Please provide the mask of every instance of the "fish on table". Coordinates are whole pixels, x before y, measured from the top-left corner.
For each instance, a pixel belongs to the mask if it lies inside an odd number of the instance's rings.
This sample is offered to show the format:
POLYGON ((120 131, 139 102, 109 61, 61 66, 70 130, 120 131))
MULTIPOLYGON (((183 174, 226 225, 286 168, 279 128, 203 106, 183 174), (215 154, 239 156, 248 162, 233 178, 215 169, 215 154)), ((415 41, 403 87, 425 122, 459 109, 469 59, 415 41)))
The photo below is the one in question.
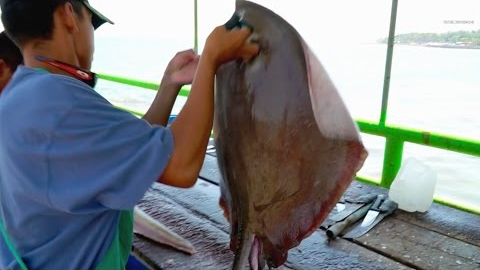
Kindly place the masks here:
POLYGON ((187 253, 191 255, 196 253, 194 246, 186 239, 176 233, 157 220, 152 217, 142 210, 139 206, 134 206, 134 233, 141 235, 159 243, 167 245, 176 249, 187 253))

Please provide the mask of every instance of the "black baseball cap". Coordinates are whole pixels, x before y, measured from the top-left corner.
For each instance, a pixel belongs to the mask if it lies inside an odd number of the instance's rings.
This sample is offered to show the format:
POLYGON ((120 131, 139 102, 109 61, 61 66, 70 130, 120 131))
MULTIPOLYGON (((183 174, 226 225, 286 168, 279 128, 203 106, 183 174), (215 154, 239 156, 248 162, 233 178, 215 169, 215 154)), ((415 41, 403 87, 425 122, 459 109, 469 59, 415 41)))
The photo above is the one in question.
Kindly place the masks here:
POLYGON ((112 21, 95 9, 89 4, 88 0, 75 0, 81 2, 91 11, 92 15, 92 24, 94 27, 96 29, 102 25, 102 24, 107 23, 114 24, 112 21))
MULTIPOLYGON (((107 22, 111 24, 115 24, 113 22, 104 15, 95 9, 91 6, 88 0, 73 0, 76 1, 81 2, 92 14, 92 24, 94 27, 96 29, 102 25, 107 22)), ((2 8, 9 3, 18 2, 28 1, 41 2, 41 0, 0 0, 0 4, 2 8)), ((52 1, 61 2, 67 2, 67 0, 54 0, 52 1)))

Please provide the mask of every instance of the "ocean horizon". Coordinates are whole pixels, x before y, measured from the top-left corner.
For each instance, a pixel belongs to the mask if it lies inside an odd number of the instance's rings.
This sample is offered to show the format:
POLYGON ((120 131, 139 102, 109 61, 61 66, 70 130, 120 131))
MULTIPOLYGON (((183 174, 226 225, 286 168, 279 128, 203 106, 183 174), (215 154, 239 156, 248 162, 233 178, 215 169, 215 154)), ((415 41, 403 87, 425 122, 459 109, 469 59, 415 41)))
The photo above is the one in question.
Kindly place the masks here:
MULTIPOLYGON (((476 140, 480 137, 480 116, 478 102, 480 98, 480 50, 424 47, 403 45, 394 47, 394 51, 387 122, 389 124, 476 140)), ((337 88, 353 118, 378 121, 380 116, 386 53, 386 44, 327 44, 313 48, 337 88)), ((160 82, 163 71, 176 52, 192 47, 184 40, 175 41, 157 40, 132 40, 115 38, 97 39, 93 71, 154 82, 160 82)), ((475 209, 480 209, 480 158, 413 144, 405 143, 403 160, 414 157, 424 163, 437 173, 437 181, 435 195, 475 209)), ((114 104, 138 111, 145 112, 150 105, 156 92, 100 80, 96 90, 114 104)), ((369 152, 369 156, 359 175, 375 178, 381 178, 385 138, 361 134, 369 152)), ((172 113, 178 113, 186 99, 178 98, 172 113)))

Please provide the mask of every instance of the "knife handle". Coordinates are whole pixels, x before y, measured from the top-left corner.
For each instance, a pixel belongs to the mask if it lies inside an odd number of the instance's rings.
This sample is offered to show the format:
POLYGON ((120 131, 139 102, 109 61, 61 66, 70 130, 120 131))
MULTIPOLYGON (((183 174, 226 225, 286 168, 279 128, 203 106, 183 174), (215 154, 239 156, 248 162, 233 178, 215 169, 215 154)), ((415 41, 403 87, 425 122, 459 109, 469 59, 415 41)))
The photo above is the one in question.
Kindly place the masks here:
POLYGON ((380 211, 381 210, 380 207, 385 200, 385 195, 381 194, 379 194, 375 200, 375 201, 372 206, 371 209, 372 210, 380 211))
POLYGON ((344 220, 340 222, 338 222, 331 226, 326 230, 326 233, 329 239, 333 239, 343 232, 345 229, 355 223, 363 217, 364 217, 372 205, 372 203, 369 203, 350 215, 344 220))
POLYGON ((359 196, 354 199, 352 198, 345 199, 346 202, 354 204, 365 204, 373 202, 377 197, 377 195, 372 193, 368 194, 367 194, 359 196))

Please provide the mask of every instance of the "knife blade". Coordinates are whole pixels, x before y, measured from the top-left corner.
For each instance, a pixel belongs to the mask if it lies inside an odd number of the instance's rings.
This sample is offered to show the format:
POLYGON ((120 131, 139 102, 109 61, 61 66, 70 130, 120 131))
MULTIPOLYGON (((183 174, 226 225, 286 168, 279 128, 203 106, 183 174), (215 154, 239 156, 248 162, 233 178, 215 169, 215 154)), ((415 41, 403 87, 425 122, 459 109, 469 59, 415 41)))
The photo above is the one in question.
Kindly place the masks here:
POLYGON ((381 206, 381 211, 380 215, 376 218, 372 224, 366 227, 357 226, 355 227, 344 235, 341 237, 348 239, 352 239, 360 237, 367 233, 386 217, 392 214, 398 207, 398 205, 394 202, 388 199, 387 198, 381 206))
POLYGON ((380 209, 381 204, 385 201, 385 195, 379 194, 381 195, 378 195, 373 204, 367 213, 367 214, 361 224, 361 227, 367 227, 373 223, 379 214, 381 210, 380 209))

